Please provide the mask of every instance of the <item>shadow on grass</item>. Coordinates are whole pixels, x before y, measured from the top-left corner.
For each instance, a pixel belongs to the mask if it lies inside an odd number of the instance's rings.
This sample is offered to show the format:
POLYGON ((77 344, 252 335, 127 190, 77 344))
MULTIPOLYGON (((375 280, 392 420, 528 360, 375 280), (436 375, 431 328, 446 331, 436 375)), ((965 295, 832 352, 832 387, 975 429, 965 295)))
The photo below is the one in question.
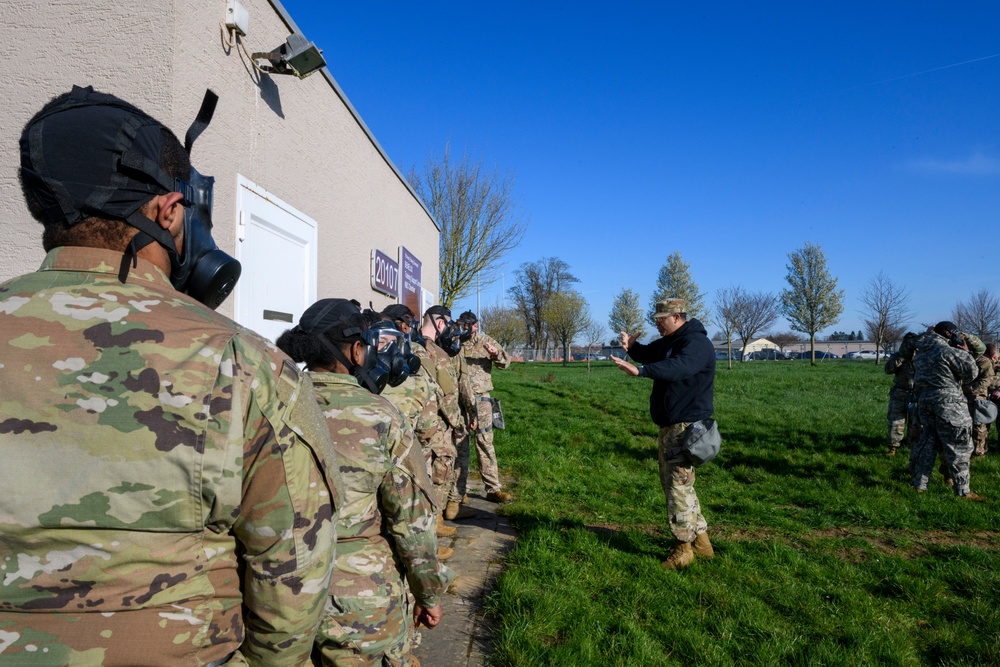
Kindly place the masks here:
POLYGON ((640 556, 661 559, 667 555, 675 542, 671 534, 664 528, 653 526, 638 526, 626 528, 610 524, 587 522, 577 519, 545 517, 531 514, 518 514, 512 513, 507 515, 518 534, 523 538, 537 531, 554 531, 564 533, 570 533, 574 531, 584 531, 592 535, 600 542, 610 548, 620 552, 640 556))

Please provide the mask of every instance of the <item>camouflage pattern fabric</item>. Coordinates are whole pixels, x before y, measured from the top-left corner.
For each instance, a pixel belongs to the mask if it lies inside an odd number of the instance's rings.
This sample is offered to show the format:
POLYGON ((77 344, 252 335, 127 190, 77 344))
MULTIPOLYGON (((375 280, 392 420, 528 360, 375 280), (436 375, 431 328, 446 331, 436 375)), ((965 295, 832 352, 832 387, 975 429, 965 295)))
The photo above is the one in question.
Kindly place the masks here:
POLYGON ((430 367, 431 361, 424 347, 415 343, 411 349, 421 360, 421 367, 417 374, 409 376, 406 381, 396 387, 386 386, 381 395, 389 400, 404 416, 410 424, 419 443, 426 466, 427 475, 432 476, 432 448, 434 437, 440 427, 438 417, 438 400, 439 388, 427 369, 430 367))
POLYGON ((345 493, 337 524, 338 548, 326 612, 317 637, 318 650, 325 665, 406 664, 412 611, 406 597, 402 571, 417 602, 426 607, 436 606, 454 574, 437 560, 436 515, 438 510, 419 446, 402 414, 389 401, 360 387, 352 375, 314 372, 312 380, 338 457, 345 493))
POLYGON ((447 502, 454 483, 454 472, 457 453, 453 431, 464 429, 459 402, 459 387, 455 369, 447 353, 432 341, 426 340, 424 347, 429 361, 428 368, 439 388, 438 403, 438 428, 431 439, 432 463, 432 481, 438 494, 437 498, 439 505, 443 507, 447 502))
MULTIPOLYGON (((968 405, 971 415, 974 411, 976 400, 982 400, 987 398, 994 380, 995 374, 993 361, 984 355, 975 357, 975 361, 978 371, 977 377, 970 383, 962 387, 968 400, 968 405)), ((979 456, 985 455, 988 450, 987 442, 989 430, 989 424, 974 424, 972 428, 972 438, 974 449, 973 454, 979 456)))
POLYGON ((690 424, 685 422, 680 422, 660 428, 658 443, 658 456, 660 480, 666 499, 670 531, 679 542, 693 542, 699 534, 707 531, 707 522, 701 511, 700 503, 694 488, 695 478, 695 470, 684 456, 671 459, 667 453, 681 446, 684 434, 690 424))
POLYGON ((291 361, 266 341, 175 290, 157 266, 140 259, 124 285, 116 278, 122 253, 83 248, 59 248, 48 253, 40 270, 0 285, 0 441, 5 457, 0 473, 0 571, 0 662, 4 665, 201 665, 233 656, 233 664, 300 665, 308 658, 329 585, 335 533, 333 509, 339 498, 334 453, 310 388, 291 361))
POLYGON ((480 332, 475 332, 463 345, 463 350, 467 363, 471 388, 475 395, 480 396, 486 395, 493 390, 492 375, 493 365, 503 370, 509 366, 510 360, 504 348, 493 338, 480 332), (496 358, 489 354, 484 346, 488 344, 492 345, 498 352, 496 358))
MULTIPOLYGON (((499 368, 507 368, 509 364, 509 357, 501 345, 489 336, 476 331, 463 345, 463 354, 466 358, 470 385, 476 399, 474 409, 466 414, 469 423, 476 422, 475 437, 477 459, 482 479, 488 493, 501 490, 497 459, 493 443, 492 414, 492 406, 489 400, 493 386, 491 374, 494 364, 499 368), (495 358, 484 348, 488 344, 493 346, 498 352, 495 358)), ((464 478, 460 478, 460 487, 464 496, 469 466, 466 465, 464 478)))
POLYGON ((916 417, 916 410, 909 407, 915 401, 914 390, 914 375, 915 371, 912 360, 906 360, 898 354, 892 354, 885 363, 884 372, 893 376, 893 385, 889 393, 889 401, 887 413, 888 429, 888 445, 890 452, 895 452, 903 441, 909 425, 909 435, 908 444, 912 446, 919 437, 919 423, 916 417))
POLYGON ((921 425, 921 436, 911 455, 912 485, 919 490, 926 490, 938 450, 954 482, 953 489, 957 495, 964 496, 970 492, 969 459, 973 450, 971 435, 972 421, 962 386, 973 381, 979 372, 971 355, 966 351, 950 347, 944 338, 931 331, 920 335, 916 342, 916 354, 913 358, 915 369, 915 384, 921 388, 918 405, 921 425))
POLYGON ((468 415, 475 410, 476 398, 471 385, 468 367, 463 350, 450 359, 458 380, 459 394, 459 400, 462 428, 453 430, 453 437, 456 450, 456 457, 449 500, 460 503, 467 490, 467 483, 470 461, 470 435, 468 425, 468 415))
POLYGON ((905 438, 906 428, 909 412, 909 406, 912 396, 911 390, 904 389, 894 386, 890 389, 887 415, 888 425, 888 446, 891 452, 897 450, 905 438))

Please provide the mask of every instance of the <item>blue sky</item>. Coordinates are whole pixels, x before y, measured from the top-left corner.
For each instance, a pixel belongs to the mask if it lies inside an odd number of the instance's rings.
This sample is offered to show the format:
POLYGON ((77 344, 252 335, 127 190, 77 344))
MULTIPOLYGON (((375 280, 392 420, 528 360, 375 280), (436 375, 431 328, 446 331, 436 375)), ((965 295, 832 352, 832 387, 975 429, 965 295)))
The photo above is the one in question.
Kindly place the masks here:
MULTIPOLYGON (((956 302, 983 288, 1000 289, 1000 2, 804 3, 800 2, 640 3, 321 2, 317 0, 282 0, 299 27, 322 48, 330 70, 392 160, 405 173, 451 143, 453 151, 470 150, 516 175, 516 193, 529 220, 529 232, 504 269, 506 288, 519 264, 555 255, 569 264, 595 320, 606 322, 613 298, 625 286, 638 291, 645 306, 668 254, 680 250, 709 303, 719 288, 734 285, 777 293, 785 287, 787 255, 808 242, 821 245, 846 297, 844 316, 830 331, 861 329, 859 292, 881 270, 911 292, 912 326, 947 318, 956 302)), ((482 305, 500 301, 500 283, 482 291, 482 305)), ((475 308, 475 295, 457 306, 475 308)))

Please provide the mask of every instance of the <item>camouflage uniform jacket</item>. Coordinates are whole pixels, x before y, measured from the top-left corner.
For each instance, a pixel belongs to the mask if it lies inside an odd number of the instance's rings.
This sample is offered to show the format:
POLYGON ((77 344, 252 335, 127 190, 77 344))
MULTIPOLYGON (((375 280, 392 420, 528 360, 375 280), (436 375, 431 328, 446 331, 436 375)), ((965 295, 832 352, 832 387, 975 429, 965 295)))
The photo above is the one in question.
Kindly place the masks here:
POLYGON ((912 359, 908 360, 904 358, 897 353, 893 353, 889 358, 884 365, 884 372, 894 376, 894 387, 906 390, 911 390, 914 385, 914 377, 915 371, 912 359))
POLYGON ((432 440, 439 428, 438 419, 438 400, 439 388, 428 370, 431 362, 424 348, 417 344, 413 344, 410 349, 421 360, 421 366, 418 372, 396 387, 386 386, 380 395, 386 398, 404 415, 411 426, 422 449, 430 448, 432 440))
POLYGON ((476 331, 471 338, 463 343, 463 354, 467 361, 471 386, 475 395, 480 396, 488 394, 494 388, 491 375, 494 363, 499 369, 507 368, 509 364, 509 357, 501 345, 489 336, 476 331), (487 343, 498 350, 498 354, 494 357, 484 348, 487 343))
POLYGON ((974 380, 979 371, 972 357, 967 351, 950 347, 947 340, 930 330, 920 335, 916 342, 916 353, 913 359, 915 369, 915 385, 921 392, 921 400, 966 402, 961 386, 974 380))
POLYGON ((336 607, 343 611, 388 607, 391 601, 386 589, 399 590, 401 568, 417 601, 424 606, 435 606, 454 575, 437 560, 436 515, 433 486, 427 475, 423 458, 412 432, 402 415, 389 401, 360 387, 353 375, 313 372, 312 379, 339 461, 345 492, 337 526, 338 533, 337 556, 330 589, 336 607))
POLYGON ((0 472, 0 640, 3 664, 157 665, 204 664, 239 650, 251 664, 293 665, 308 659, 330 576, 337 486, 315 461, 335 463, 331 444, 311 391, 290 360, 266 341, 173 289, 163 272, 142 259, 123 285, 116 277, 122 253, 86 248, 58 248, 47 254, 40 271, 0 284, 0 442, 5 457, 0 472))
POLYGON ((993 361, 984 355, 979 355, 974 361, 977 367, 978 371, 976 378, 970 383, 963 386, 964 393, 970 399, 981 399, 986 398, 990 390, 994 377, 993 361))
POLYGON ((460 349, 458 354, 450 358, 458 383, 460 408, 465 415, 476 414, 476 395, 472 387, 470 375, 466 358, 465 359, 464 351, 460 349))
POLYGON ((445 351, 432 341, 426 340, 424 345, 430 362, 428 369, 440 389, 438 408, 444 430, 461 428, 463 424, 459 400, 459 379, 456 366, 452 363, 452 359, 445 351))

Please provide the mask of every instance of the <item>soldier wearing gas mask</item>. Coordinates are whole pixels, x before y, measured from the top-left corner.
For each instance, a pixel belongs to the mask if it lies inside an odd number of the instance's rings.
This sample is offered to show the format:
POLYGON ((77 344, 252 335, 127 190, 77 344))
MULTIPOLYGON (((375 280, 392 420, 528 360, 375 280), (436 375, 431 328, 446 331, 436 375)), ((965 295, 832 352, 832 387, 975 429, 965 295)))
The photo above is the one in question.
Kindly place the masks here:
MULTIPOLYGON (((393 323, 394 327, 405 335, 410 352, 418 358, 420 366, 416 373, 412 373, 402 384, 386 387, 383 393, 409 420, 423 452, 428 475, 433 477, 433 465, 435 457, 433 450, 435 439, 440 429, 438 413, 442 392, 432 373, 434 366, 424 345, 411 339, 417 331, 417 321, 408 307, 403 304, 393 304, 383 310, 382 315, 393 323)), ((453 537, 458 530, 442 522, 439 510, 436 533, 438 537, 453 537)), ((439 547, 439 557, 446 558, 452 555, 450 547, 439 547)))
POLYGON ((377 395, 378 388, 402 384, 408 376, 407 359, 402 353, 401 334, 390 322, 364 316, 355 303, 344 299, 323 299, 306 309, 296 327, 283 333, 276 345, 308 369, 339 460, 345 488, 343 503, 337 522, 338 550, 329 592, 331 599, 317 635, 317 648, 324 665, 359 664, 402 665, 408 663, 413 622, 435 627, 442 617, 440 600, 454 574, 439 561, 434 526, 437 509, 434 488, 428 477, 422 453, 407 421, 388 399, 377 395), (411 606, 405 584, 409 585, 415 600, 411 606))
MULTIPOLYGON (((427 309, 422 320, 419 340, 426 348, 430 362, 429 369, 441 390, 438 408, 439 429, 434 438, 432 448, 432 476, 441 506, 447 510, 455 482, 456 461, 457 453, 456 444, 466 436, 466 430, 459 398, 459 368, 451 359, 460 354, 462 329, 452 319, 450 310, 443 306, 436 305, 427 309)), ((453 519, 458 517, 444 513, 444 518, 453 519)))
POLYGON ((0 285, 0 424, 0 444, 6 457, 0 471, 0 562, 36 564, 7 572, 0 615, 5 662, 110 665, 146 664, 301 664, 308 660, 329 581, 334 545, 334 516, 341 500, 336 458, 310 386, 292 361, 266 341, 213 311, 235 285, 240 265, 216 247, 211 236, 211 179, 199 176, 188 159, 192 143, 211 118, 216 98, 209 94, 183 146, 171 131, 143 111, 111 95, 77 87, 50 102, 28 122, 21 137, 21 185, 29 211, 42 225, 46 256, 39 270, 0 285))

